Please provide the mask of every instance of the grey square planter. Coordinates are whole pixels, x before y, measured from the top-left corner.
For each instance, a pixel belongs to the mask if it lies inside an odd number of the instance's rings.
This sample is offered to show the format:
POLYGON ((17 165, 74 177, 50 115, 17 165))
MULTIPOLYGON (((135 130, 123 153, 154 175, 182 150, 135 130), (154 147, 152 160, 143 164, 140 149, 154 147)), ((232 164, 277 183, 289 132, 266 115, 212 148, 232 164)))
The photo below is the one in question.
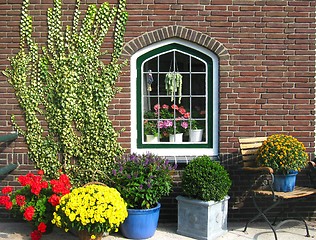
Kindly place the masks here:
POLYGON ((178 205, 178 226, 177 233, 179 234, 197 239, 213 240, 226 233, 227 231, 227 222, 228 204, 229 196, 226 196, 224 200, 217 202, 211 201, 207 202, 199 200, 187 198, 188 197, 179 196, 177 197, 178 205))

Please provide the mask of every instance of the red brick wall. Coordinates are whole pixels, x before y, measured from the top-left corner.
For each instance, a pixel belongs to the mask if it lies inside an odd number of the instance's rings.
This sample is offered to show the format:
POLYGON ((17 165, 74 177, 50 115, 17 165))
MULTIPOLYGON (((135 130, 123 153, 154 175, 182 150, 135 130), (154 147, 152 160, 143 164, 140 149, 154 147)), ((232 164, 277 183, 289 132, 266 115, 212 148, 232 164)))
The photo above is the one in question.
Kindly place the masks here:
POLYGON ((277 132, 290 133, 304 142, 309 152, 314 152, 314 93, 315 59, 315 1, 227 1, 223 0, 211 1, 198 1, 132 0, 127 6, 130 15, 126 35, 126 42, 131 41, 142 34, 172 25, 183 26, 206 34, 223 44, 228 51, 230 57, 228 61, 221 61, 220 84, 220 153, 235 153, 238 146, 236 138, 242 136, 266 135, 277 132))
MULTIPOLYGON (((314 110, 315 54, 315 1, 307 0, 262 1, 258 0, 127 0, 127 8, 129 15, 126 36, 127 46, 132 48, 131 52, 125 51, 124 57, 128 58, 130 53, 139 49, 136 39, 148 32, 160 32, 168 26, 178 27, 207 37, 220 45, 219 53, 223 50, 225 54, 220 55, 220 140, 220 152, 224 163, 229 169, 234 169, 238 150, 237 138, 243 136, 261 136, 281 132, 292 135, 303 141, 312 157, 314 150, 314 126, 315 114, 314 110)), ((0 5, 0 71, 9 65, 7 58, 13 56, 18 50, 21 1, 9 0, 0 5)), ((123 89, 113 102, 110 111, 116 128, 126 128, 119 140, 125 148, 130 149, 130 92, 129 65, 118 82, 123 89)), ((14 177, 33 168, 26 156, 27 149, 21 137, 12 144, 1 144, 0 165, 20 161, 20 167, 2 181, 0 185, 15 184, 14 177)), ((10 115, 13 113, 20 114, 19 108, 14 97, 14 93, 3 75, 0 75, 0 133, 11 132, 10 115)), ((42 43, 46 38, 46 9, 52 6, 52 0, 31 0, 32 15, 34 16, 35 35, 42 43)), ((70 22, 74 1, 66 0, 64 5, 66 21, 70 22)), ((243 191, 235 184, 231 193, 235 201, 243 191)), ((232 170, 232 176, 236 183, 244 178, 237 170, 232 170)), ((146 45, 156 41, 160 37, 148 39, 146 45)), ((82 5, 96 2, 83 0, 82 5)), ((183 33, 176 36, 184 37, 183 33)), ((172 197, 172 207, 175 203, 172 197)), ((117 3, 112 0, 109 3, 117 3)))

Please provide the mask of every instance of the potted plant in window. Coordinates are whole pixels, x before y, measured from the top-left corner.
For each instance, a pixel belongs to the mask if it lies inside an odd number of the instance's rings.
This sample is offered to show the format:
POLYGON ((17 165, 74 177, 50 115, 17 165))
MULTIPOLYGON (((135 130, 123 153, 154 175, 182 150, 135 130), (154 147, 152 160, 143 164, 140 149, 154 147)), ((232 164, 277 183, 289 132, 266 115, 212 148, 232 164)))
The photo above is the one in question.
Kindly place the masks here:
POLYGON ((274 174, 274 180, 273 184, 274 190, 278 191, 287 192, 293 191, 295 186, 297 173, 303 168, 307 166, 308 161, 308 157, 305 146, 293 136, 281 134, 275 134, 270 136, 266 139, 258 150, 257 159, 259 166, 272 167, 274 174))
POLYGON ((183 134, 188 131, 188 119, 190 116, 190 112, 187 112, 185 108, 182 106, 177 106, 176 104, 172 104, 169 108, 169 105, 165 104, 164 103, 161 107, 158 103, 154 107, 154 108, 156 112, 155 114, 161 119, 158 121, 158 126, 163 136, 168 137, 170 142, 182 142, 183 138, 183 134))
POLYGON ((145 120, 144 121, 144 131, 146 138, 146 142, 158 142, 159 140, 158 134, 157 121, 145 120))
POLYGON ((154 155, 150 153, 140 155, 135 153, 126 155, 118 160, 113 169, 112 182, 113 186, 121 193, 121 195, 127 203, 128 211, 128 217, 121 226, 121 232, 125 237, 135 239, 145 239, 153 236, 157 227, 160 209, 161 206, 159 202, 162 197, 167 195, 171 192, 172 182, 171 172, 177 167, 169 164, 168 160, 159 156, 154 155))
POLYGON ((204 129, 200 127, 198 121, 194 119, 192 119, 191 121, 190 119, 189 141, 192 142, 201 142, 202 140, 203 135, 203 131, 204 129))
POLYGON ((157 117, 155 113, 156 112, 149 111, 144 114, 144 133, 146 138, 146 142, 158 142, 158 132, 157 117))
POLYGON ((159 128, 162 129, 163 134, 169 136, 169 142, 182 142, 184 133, 187 131, 188 127, 188 122, 185 120, 181 119, 177 119, 173 121, 171 120, 163 120, 159 121, 159 128))
POLYGON ((178 202, 178 226, 177 233, 197 239, 215 239, 227 231, 227 222, 228 202, 229 196, 227 195, 231 185, 231 180, 226 170, 219 163, 207 156, 200 156, 193 159, 185 168, 181 177, 183 191, 186 196, 179 196, 176 198, 178 202))

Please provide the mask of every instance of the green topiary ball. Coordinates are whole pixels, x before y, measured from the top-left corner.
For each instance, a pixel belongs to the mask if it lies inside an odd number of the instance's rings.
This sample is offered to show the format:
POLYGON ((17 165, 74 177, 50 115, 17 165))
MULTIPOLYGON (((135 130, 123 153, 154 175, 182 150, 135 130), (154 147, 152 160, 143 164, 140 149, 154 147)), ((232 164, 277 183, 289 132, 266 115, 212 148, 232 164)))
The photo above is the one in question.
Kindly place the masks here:
POLYGON ((217 162, 213 160, 208 156, 200 156, 193 159, 186 167, 183 172, 182 178, 182 187, 184 192, 187 196, 195 199, 199 199, 205 201, 211 201, 209 200, 218 201, 223 200, 228 193, 231 186, 231 180, 229 176, 227 171, 217 162))

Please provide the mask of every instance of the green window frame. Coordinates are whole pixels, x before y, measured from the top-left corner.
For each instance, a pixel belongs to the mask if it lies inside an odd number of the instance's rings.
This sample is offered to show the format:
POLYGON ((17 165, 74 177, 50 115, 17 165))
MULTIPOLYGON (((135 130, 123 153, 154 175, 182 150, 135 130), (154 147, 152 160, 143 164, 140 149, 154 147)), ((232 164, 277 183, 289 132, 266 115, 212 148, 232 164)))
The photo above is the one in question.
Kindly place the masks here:
POLYGON ((200 51, 194 49, 177 43, 172 43, 154 49, 145 53, 137 58, 136 63, 137 72, 136 89, 136 98, 137 106, 136 110, 137 124, 137 148, 141 149, 164 148, 213 148, 213 59, 209 56, 200 51), (159 127, 163 119, 159 111, 155 118, 144 117, 146 112, 155 112, 154 105, 158 104, 161 108, 170 97, 168 104, 170 112, 175 113, 168 119, 175 127, 176 121, 176 111, 170 108, 173 103, 181 107, 183 103, 185 110, 191 114, 186 120, 189 131, 192 127, 192 120, 201 124, 204 128, 204 134, 202 142, 192 142, 188 141, 188 135, 184 135, 184 141, 180 143, 172 142, 162 136, 163 133, 159 127), (178 91, 174 93, 174 102, 171 101, 171 96, 164 93, 164 81, 165 77, 168 72, 176 72, 181 74, 183 79, 183 86, 182 97, 178 91), (158 142, 145 142, 144 122, 152 121, 157 128, 157 132, 161 137, 158 142), (194 110, 193 102, 205 102, 199 106, 204 108, 204 117, 194 115, 194 110), (153 95, 146 93, 149 83, 154 79, 153 89, 153 95), (199 90, 192 91, 193 85, 196 90, 200 88, 201 94, 197 94, 199 90), (203 73, 204 75, 204 87, 203 84, 203 73), (181 103, 178 102, 181 96, 181 103))

